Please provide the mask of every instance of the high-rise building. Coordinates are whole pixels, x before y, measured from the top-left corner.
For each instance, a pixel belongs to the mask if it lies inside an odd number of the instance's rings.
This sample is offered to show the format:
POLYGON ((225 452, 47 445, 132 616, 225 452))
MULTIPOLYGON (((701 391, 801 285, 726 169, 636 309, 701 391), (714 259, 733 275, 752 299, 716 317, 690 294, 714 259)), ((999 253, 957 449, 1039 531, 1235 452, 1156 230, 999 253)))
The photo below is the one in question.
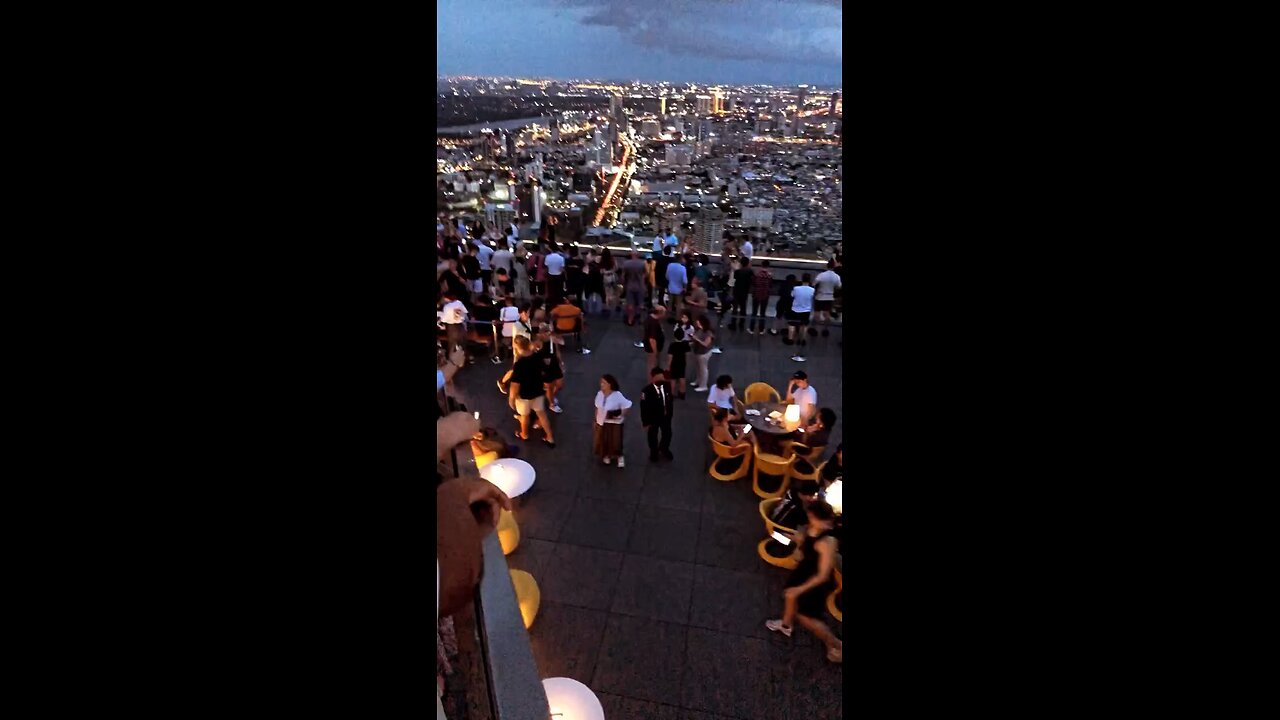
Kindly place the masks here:
POLYGON ((617 118, 622 113, 623 101, 622 97, 615 95, 610 95, 609 99, 610 103, 609 113, 610 117, 617 118))
POLYGON ((699 252, 711 255, 719 253, 724 229, 724 213, 717 209, 712 208, 702 210, 698 216, 695 231, 695 247, 699 252))
POLYGON ((557 145, 560 143, 560 121, 558 117, 552 119, 551 124, 551 140, 552 144, 557 145))
POLYGON ((807 93, 807 85, 801 85, 798 94, 798 107, 802 109, 806 101, 807 93))
POLYGON ((838 115, 842 113, 842 92, 837 91, 832 93, 829 106, 829 110, 832 115, 838 115))
POLYGON ((713 104, 712 111, 717 114, 725 112, 724 105, 724 94, 718 90, 713 93, 713 104))
POLYGON ((741 222, 744 227, 751 227, 768 228, 772 227, 774 209, 769 207, 746 206, 741 209, 741 222))
POLYGON ((696 113, 699 115, 707 115, 712 113, 713 104, 712 103, 713 100, 711 96, 703 95, 698 95, 696 98, 696 113))
POLYGON ((665 158, 667 166, 684 165, 690 165, 692 156, 693 149, 688 145, 685 144, 667 145, 665 158))

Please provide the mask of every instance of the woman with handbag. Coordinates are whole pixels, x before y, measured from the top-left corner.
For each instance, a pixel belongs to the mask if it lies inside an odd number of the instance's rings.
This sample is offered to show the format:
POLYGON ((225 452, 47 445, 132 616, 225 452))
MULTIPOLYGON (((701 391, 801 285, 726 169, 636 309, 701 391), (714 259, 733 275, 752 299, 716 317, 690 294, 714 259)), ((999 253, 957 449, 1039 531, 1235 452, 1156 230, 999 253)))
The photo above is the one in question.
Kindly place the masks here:
POLYGON ((619 468, 625 467, 622 446, 622 429, 626 413, 634 404, 620 392, 620 386, 616 378, 609 374, 604 374, 600 381, 600 389, 595 399, 596 413, 595 417, 593 451, 607 466, 615 457, 619 468))

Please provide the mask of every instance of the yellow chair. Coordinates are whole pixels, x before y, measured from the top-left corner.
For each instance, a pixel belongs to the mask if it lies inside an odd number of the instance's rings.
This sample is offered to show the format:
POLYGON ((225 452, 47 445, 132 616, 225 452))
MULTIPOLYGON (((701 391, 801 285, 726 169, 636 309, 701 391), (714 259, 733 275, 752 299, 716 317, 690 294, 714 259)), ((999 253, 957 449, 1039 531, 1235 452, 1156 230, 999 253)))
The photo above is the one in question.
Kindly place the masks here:
POLYGON ((785 546, 772 537, 774 531, 790 537, 795 531, 772 521, 769 516, 783 499, 779 498, 763 499, 759 505, 759 511, 765 525, 766 533, 766 538, 758 544, 758 553, 763 560, 772 565, 790 570, 795 568, 799 563, 794 556, 794 546, 785 546))
POLYGON ((498 458, 498 453, 495 451, 490 451, 475 455, 476 468, 477 470, 481 469, 498 458))
POLYGON ((795 460, 794 454, 791 458, 786 458, 776 455, 759 452, 758 443, 755 447, 755 459, 753 477, 753 489, 757 496, 765 499, 782 497, 789 485, 791 468, 795 460), (761 488, 759 481, 762 474, 781 476, 781 481, 777 489, 773 491, 767 491, 761 488))
POLYGON ((777 403, 781 402, 781 396, 776 390, 766 383, 760 382, 756 382, 747 387, 744 393, 743 403, 748 405, 758 402, 772 402, 777 403))
POLYGON ((837 621, 842 622, 842 612, 840 608, 836 603, 837 597, 842 591, 842 574, 840 570, 833 568, 833 572, 836 583, 836 588, 830 594, 827 599, 827 608, 829 612, 837 621))
POLYGON ((510 554, 518 547, 521 537, 519 528, 511 511, 501 510, 497 528, 497 533, 504 556, 510 554))
POLYGON ((752 445, 739 445, 731 447, 713 439, 708 435, 707 439, 711 444, 717 457, 712 463, 708 470, 708 474, 715 479, 723 481, 732 481, 746 476, 750 469, 752 445))
POLYGON ((520 610, 526 629, 530 628, 536 618, 540 604, 540 591, 534 578, 528 572, 517 570, 509 570, 520 610))
POLYGON ((825 446, 810 447, 802 442, 793 440, 784 440, 783 444, 783 457, 796 457, 791 474, 792 479, 817 479, 820 468, 813 465, 813 460, 820 458, 825 450, 825 446))

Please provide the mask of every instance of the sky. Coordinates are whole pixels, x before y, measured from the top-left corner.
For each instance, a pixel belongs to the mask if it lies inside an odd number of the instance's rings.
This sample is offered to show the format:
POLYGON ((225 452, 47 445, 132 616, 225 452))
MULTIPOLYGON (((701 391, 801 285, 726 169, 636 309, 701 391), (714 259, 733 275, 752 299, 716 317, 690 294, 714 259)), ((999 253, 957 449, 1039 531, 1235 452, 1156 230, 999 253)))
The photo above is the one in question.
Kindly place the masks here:
POLYGON ((437 75, 513 76, 744 84, 748 83, 837 85, 841 83, 842 0, 505 0, 437 0, 437 75))

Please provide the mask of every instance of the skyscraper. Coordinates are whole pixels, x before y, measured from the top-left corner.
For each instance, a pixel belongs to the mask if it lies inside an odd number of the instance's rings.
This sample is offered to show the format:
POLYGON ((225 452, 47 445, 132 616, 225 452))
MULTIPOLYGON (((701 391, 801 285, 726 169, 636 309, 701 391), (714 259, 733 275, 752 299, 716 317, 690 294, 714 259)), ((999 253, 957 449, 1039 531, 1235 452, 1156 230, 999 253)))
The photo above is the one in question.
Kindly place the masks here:
POLYGON ((609 100, 610 104, 609 115, 615 119, 622 113, 623 99, 622 97, 615 95, 610 95, 609 100))
POLYGON ((837 115, 842 113, 842 93, 839 91, 835 91, 831 96, 829 107, 829 110, 832 115, 837 115))
POLYGON ((695 231, 695 246, 699 252, 710 254, 719 253, 724 229, 724 214, 716 208, 703 209, 698 216, 695 231))
POLYGON ((558 117, 554 117, 551 122, 551 141, 553 145, 558 145, 560 142, 560 121, 558 117))
POLYGON ((696 111, 698 115, 706 115, 711 114, 713 105, 712 104, 712 97, 705 95, 698 95, 696 98, 696 111))

